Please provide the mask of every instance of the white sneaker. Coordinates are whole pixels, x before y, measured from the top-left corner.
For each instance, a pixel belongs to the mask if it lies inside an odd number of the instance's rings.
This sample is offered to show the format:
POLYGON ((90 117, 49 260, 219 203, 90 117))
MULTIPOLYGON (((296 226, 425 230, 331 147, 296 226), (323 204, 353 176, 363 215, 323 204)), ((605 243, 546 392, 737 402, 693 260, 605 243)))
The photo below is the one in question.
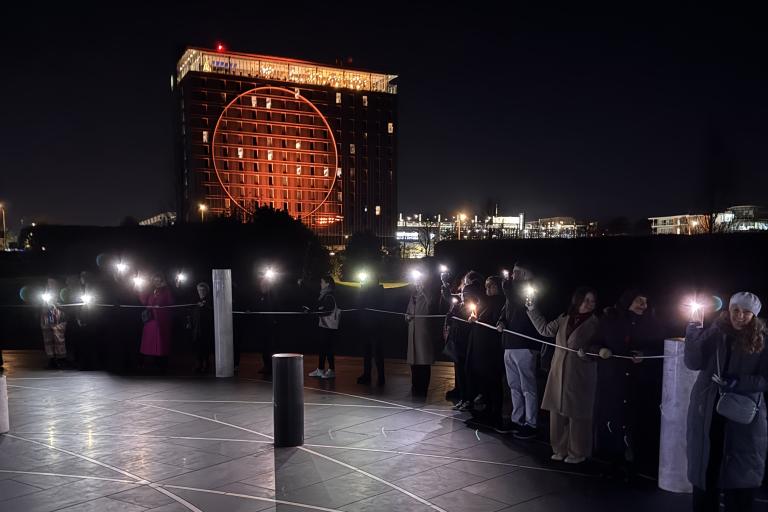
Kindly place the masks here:
POLYGON ((318 368, 312 372, 307 375, 310 377, 317 377, 322 378, 324 375, 324 371, 318 368))
POLYGON ((578 464, 583 463, 586 459, 586 457, 578 457, 570 456, 570 455, 564 459, 565 463, 572 464, 578 464))
POLYGON ((335 378, 335 374, 334 370, 328 369, 322 374, 321 378, 326 379, 328 379, 335 378))
POLYGON ((566 459, 566 456, 556 453, 555 453, 551 456, 551 460, 556 461, 562 461, 566 459))

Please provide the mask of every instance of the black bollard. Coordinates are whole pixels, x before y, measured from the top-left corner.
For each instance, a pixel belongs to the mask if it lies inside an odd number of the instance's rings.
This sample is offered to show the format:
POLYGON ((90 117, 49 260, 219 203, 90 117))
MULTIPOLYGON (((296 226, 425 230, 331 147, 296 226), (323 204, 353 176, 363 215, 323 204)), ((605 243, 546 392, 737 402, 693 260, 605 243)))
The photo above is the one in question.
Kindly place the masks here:
POLYGON ((273 375, 273 405, 274 447, 291 447, 303 445, 304 440, 304 421, 303 378, 304 373, 303 362, 303 354, 284 353, 272 355, 273 375))

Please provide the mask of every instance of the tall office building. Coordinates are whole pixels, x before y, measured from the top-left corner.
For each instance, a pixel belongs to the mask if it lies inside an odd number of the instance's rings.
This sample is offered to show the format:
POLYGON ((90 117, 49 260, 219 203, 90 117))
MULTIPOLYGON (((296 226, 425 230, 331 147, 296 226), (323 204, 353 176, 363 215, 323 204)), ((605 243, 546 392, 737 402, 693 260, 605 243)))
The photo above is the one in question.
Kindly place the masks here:
POLYGON ((178 62, 176 75, 172 82, 179 113, 178 160, 178 218, 180 222, 202 221, 208 216, 231 216, 245 221, 256 208, 264 206, 285 211, 314 229, 328 245, 342 244, 345 236, 369 230, 384 240, 394 236, 397 207, 397 121, 395 76, 284 58, 229 52, 220 47, 216 51, 189 47, 178 62))

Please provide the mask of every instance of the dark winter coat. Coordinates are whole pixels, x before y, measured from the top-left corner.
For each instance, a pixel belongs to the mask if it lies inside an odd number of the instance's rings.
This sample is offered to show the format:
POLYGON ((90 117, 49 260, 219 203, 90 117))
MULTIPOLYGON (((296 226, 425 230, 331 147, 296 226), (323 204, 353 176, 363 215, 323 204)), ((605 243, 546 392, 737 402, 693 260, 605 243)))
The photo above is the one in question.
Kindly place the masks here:
POLYGON ((190 320, 193 343, 198 353, 209 353, 214 351, 214 317, 212 296, 201 299, 197 307, 191 310, 190 320))
MULTIPOLYGON (((503 372, 503 351, 501 345, 501 335, 495 330, 482 325, 471 325, 468 339, 467 358, 467 373, 470 392, 473 396, 482 393, 490 394, 485 388, 491 386, 501 387, 501 376, 503 372)), ((482 297, 477 309, 477 321, 495 326, 499 318, 504 302, 504 297, 500 295, 482 297)))
MULTIPOLYGON (((617 433, 622 437, 632 430, 637 418, 647 417, 649 406, 657 409, 660 398, 661 378, 661 368, 658 360, 645 360, 640 363, 625 359, 611 358, 598 363, 598 423, 600 427, 607 426, 609 432, 617 433)), ((663 343, 660 328, 655 318, 648 311, 643 315, 638 315, 628 310, 609 308, 600 320, 598 342, 603 346, 608 348, 616 355, 630 356, 639 351, 645 356, 658 355, 663 352, 663 343)))
MULTIPOLYGON (((690 324, 687 328, 685 346, 685 364, 689 369, 700 371, 691 393, 687 422, 688 479, 693 485, 706 490, 706 476, 710 453, 710 435, 712 420, 719 395, 719 386, 711 380, 716 371, 716 349, 722 366, 726 361, 728 343, 732 343, 733 337, 723 322, 717 321, 706 330, 690 324)), ((768 440, 765 402, 761 400, 759 411, 752 423, 747 425, 725 420, 725 435, 718 487, 722 489, 756 488, 761 485, 765 469, 768 440)), ((749 354, 734 348, 731 352, 728 368, 720 374, 735 376, 738 380, 733 392, 750 395, 756 398, 768 389, 768 351, 764 349, 760 353, 749 354)))
MULTIPOLYGON (((504 280, 502 286, 505 302, 499 321, 503 328, 533 337, 537 337, 537 332, 528 316, 525 304, 525 296, 524 287, 528 286, 531 282, 517 282, 510 280, 504 280)), ((510 333, 504 332, 502 336, 502 345, 504 349, 526 349, 540 351, 542 344, 510 333)))

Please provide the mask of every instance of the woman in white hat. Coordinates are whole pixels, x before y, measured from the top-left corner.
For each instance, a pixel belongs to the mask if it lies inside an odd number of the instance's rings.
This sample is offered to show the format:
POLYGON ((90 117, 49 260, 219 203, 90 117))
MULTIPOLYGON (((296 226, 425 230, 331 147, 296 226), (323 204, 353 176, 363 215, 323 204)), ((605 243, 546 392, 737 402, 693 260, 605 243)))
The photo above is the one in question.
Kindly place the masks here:
POLYGON ((705 330, 701 319, 689 325, 686 332, 685 363, 688 368, 700 371, 691 394, 687 426, 688 477, 693 486, 693 511, 719 511, 720 493, 724 494, 725 511, 751 511, 755 489, 760 487, 764 474, 768 441, 765 406, 762 394, 768 390, 768 353, 765 349, 766 330, 764 322, 757 317, 762 306, 758 296, 748 292, 740 292, 731 297, 728 309, 705 330), (740 400, 750 399, 745 408, 738 407, 737 414, 743 410, 756 411, 755 416, 736 414, 717 404, 724 393, 733 393, 740 400))

